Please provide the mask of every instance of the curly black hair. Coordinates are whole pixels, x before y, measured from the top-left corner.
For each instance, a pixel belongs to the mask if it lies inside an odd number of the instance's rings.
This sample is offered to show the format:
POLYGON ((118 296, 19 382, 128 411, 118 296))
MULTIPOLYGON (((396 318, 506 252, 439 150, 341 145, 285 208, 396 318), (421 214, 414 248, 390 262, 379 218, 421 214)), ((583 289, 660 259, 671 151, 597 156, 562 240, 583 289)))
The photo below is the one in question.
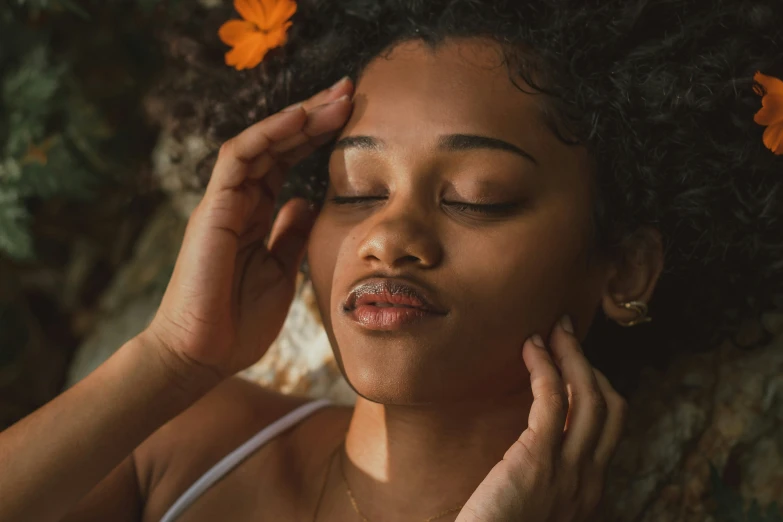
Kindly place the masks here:
MULTIPOLYGON (((659 229, 665 243, 665 269, 649 309, 654 322, 626 329, 598 316, 584 344, 594 363, 614 376, 619 389, 628 388, 639 364, 664 362, 678 352, 712 347, 735 332, 740 322, 780 303, 783 286, 783 159, 762 145, 763 128, 752 121, 762 102, 752 86, 755 71, 783 78, 783 5, 773 0, 300 0, 286 46, 271 51, 259 68, 223 79, 209 114, 216 139, 223 140, 241 128, 348 75, 356 79, 368 63, 404 40, 419 39, 435 48, 450 37, 488 37, 502 44, 511 81, 518 77, 546 98, 554 130, 565 143, 586 145, 596 163, 595 246, 609 253, 645 224, 659 229)), ((325 148, 294 170, 288 192, 321 199, 326 185, 325 148)), ((215 41, 217 53, 225 49, 215 41)))

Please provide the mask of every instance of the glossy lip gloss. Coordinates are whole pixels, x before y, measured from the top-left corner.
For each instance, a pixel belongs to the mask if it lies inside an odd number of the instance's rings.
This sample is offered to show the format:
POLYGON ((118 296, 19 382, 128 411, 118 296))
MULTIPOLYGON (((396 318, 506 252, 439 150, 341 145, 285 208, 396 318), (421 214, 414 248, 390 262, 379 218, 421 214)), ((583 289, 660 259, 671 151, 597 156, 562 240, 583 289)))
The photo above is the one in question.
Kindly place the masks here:
POLYGON ((425 292, 406 282, 392 279, 380 279, 365 283, 352 291, 346 303, 344 310, 351 319, 364 328, 377 331, 390 331, 399 329, 425 320, 444 316, 446 312, 441 309, 428 298, 425 292))
POLYGON ((398 307, 388 307, 384 308, 373 305, 362 305, 353 310, 349 315, 358 323, 369 330, 387 331, 399 329, 406 325, 412 324, 428 317, 436 317, 436 314, 419 309, 398 307))

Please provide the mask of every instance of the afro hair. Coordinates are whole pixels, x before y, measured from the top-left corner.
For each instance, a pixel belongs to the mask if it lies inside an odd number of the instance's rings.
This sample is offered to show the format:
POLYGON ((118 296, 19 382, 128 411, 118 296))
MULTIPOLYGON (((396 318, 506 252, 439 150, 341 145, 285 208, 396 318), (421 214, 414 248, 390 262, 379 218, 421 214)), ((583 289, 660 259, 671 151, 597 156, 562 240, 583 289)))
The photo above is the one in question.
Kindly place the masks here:
MULTIPOLYGON (((584 344, 593 362, 613 377, 618 388, 627 390, 640 364, 662 363, 678 352, 714 347, 736 331, 741 322, 783 302, 783 156, 775 155, 761 143, 764 129, 752 120, 761 103, 752 78, 756 71, 783 78, 783 8, 778 0, 397 0, 300 0, 286 46, 271 51, 258 69, 203 79, 212 89, 207 119, 214 139, 222 142, 249 124, 314 93, 347 74, 357 79, 366 65, 401 42, 418 38, 434 48, 450 38, 479 37, 495 39, 504 49, 510 82, 519 79, 546 98, 554 129, 565 143, 586 146, 596 163, 594 221, 596 247, 612 254, 642 226, 653 226, 661 233, 665 248, 665 268, 650 306, 651 323, 626 329, 598 315, 584 344)), ((286 193, 322 199, 327 180, 328 145, 292 171, 286 193)), ((216 42, 215 61, 221 59, 216 42)))

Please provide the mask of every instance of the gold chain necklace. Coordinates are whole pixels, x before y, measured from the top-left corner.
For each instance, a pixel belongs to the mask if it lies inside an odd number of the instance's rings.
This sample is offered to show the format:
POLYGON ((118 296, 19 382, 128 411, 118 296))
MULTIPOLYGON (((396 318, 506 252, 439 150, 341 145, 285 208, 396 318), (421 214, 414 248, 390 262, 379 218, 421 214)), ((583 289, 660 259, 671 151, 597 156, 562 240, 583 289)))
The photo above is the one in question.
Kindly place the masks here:
MULTIPOLYGON (((363 514, 358 505, 349 484, 345 473, 343 461, 343 456, 341 451, 340 458, 340 470, 344 484, 352 506, 363 522, 370 522, 368 518, 363 514)), ((431 522, 452 513, 460 511, 464 506, 464 504, 443 511, 424 520, 424 522, 431 522)), ((338 451, 344 447, 344 440, 343 443, 335 450, 338 451)))

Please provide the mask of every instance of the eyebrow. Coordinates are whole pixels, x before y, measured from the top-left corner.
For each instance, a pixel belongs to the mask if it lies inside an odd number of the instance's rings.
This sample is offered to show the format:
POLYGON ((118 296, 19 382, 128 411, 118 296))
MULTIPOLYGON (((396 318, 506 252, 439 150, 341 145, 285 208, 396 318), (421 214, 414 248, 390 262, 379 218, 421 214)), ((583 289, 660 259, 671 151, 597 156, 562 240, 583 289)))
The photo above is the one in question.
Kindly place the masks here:
MULTIPOLYGON (((500 139, 470 134, 451 134, 439 137, 438 148, 449 151, 459 151, 484 149, 509 151, 516 154, 538 166, 538 161, 529 153, 515 145, 500 139)), ((375 151, 383 150, 385 145, 383 141, 372 136, 359 135, 355 136, 348 136, 341 139, 334 145, 333 150, 346 149, 352 148, 375 151)))

